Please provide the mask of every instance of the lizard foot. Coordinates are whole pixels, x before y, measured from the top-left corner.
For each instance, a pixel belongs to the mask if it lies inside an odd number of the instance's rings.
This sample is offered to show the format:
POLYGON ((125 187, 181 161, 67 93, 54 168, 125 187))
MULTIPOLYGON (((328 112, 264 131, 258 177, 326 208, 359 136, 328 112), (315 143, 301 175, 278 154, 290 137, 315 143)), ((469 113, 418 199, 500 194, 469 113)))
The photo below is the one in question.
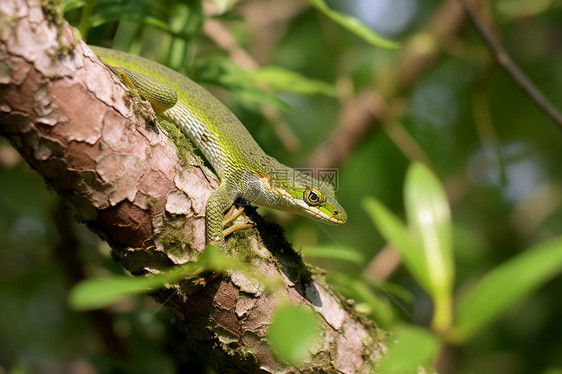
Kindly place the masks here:
MULTIPOLYGON (((236 219, 244 211, 244 207, 240 206, 232 205, 231 207, 225 215, 223 221, 223 227, 236 219)), ((235 224, 224 230, 223 231, 223 236, 225 237, 231 234, 235 231, 242 229, 252 228, 254 225, 250 223, 244 224, 235 224)))

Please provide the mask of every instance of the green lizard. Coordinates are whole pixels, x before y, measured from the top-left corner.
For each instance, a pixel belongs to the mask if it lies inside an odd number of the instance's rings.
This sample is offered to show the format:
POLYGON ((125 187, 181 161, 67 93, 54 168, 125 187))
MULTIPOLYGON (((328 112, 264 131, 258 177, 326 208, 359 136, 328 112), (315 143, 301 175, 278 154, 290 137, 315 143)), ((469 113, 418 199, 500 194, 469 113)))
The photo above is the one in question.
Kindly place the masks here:
POLYGON ((131 88, 138 90, 140 96, 149 101, 157 114, 162 118, 176 125, 197 145, 216 171, 221 181, 220 186, 210 195, 206 207, 206 238, 208 243, 224 242, 223 221, 226 210, 231 207, 236 199, 240 198, 256 204, 310 217, 321 222, 336 225, 344 224, 347 218, 344 210, 337 201, 332 186, 297 170, 287 167, 265 153, 234 114, 211 94, 188 78, 170 69, 152 61, 122 52, 98 47, 90 47, 120 79, 131 88))

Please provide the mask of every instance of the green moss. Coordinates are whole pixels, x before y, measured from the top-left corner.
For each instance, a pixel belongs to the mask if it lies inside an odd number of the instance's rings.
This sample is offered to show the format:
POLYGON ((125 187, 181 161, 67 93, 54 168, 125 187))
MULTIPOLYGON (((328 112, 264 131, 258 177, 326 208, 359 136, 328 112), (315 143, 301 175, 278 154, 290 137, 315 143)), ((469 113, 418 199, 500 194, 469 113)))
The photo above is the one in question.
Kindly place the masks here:
POLYGON ((76 28, 72 26, 71 25, 72 34, 75 41, 81 40, 81 36, 80 31, 76 28))
POLYGON ((41 0, 41 7, 48 21, 54 23, 58 26, 61 26, 63 23, 62 4, 62 0, 41 0))
POLYGON ((177 153, 181 161, 183 166, 194 165, 204 165, 203 161, 198 157, 194 155, 195 146, 191 142, 181 131, 177 126, 172 123, 161 118, 158 118, 158 121, 161 127, 166 131, 167 135, 172 141, 176 147, 177 153))
POLYGON ((250 239, 251 231, 256 229, 249 228, 251 229, 238 230, 231 234, 226 242, 226 246, 229 251, 236 251, 236 256, 245 262, 248 262, 256 256, 252 248, 252 244, 250 239))
MULTIPOLYGON (((232 344, 226 344, 221 341, 216 331, 216 328, 207 327, 216 337, 218 341, 217 343, 224 352, 228 352, 231 357, 236 357, 235 362, 236 372, 245 373, 251 373, 258 372, 257 365, 258 360, 256 359, 255 352, 255 348, 246 346, 247 345, 240 346, 237 342, 232 344)), ((223 367, 219 365, 217 368, 218 372, 227 372, 229 373, 234 372, 232 367, 228 362, 224 362, 225 366, 223 367)), ((244 330, 244 336, 253 335, 253 340, 262 341, 265 339, 249 330, 244 330)), ((238 334, 233 335, 238 337, 238 334)))
POLYGON ((162 244, 166 253, 176 257, 183 257, 188 250, 188 244, 190 241, 189 239, 181 229, 177 227, 172 224, 168 224, 162 233, 159 234, 158 239, 162 244))
POLYGON ((146 202, 148 207, 151 208, 155 206, 158 200, 152 197, 148 197, 146 202))
POLYGON ((5 39, 3 38, 5 31, 5 29, 14 27, 16 24, 18 19, 17 15, 13 14, 11 15, 6 15, 0 19, 0 39, 5 39))
MULTIPOLYGON (((46 18, 49 22, 55 24, 57 28, 57 40, 58 48, 55 57, 65 56, 74 49, 75 43, 69 44, 64 34, 63 28, 64 22, 64 17, 62 11, 62 0, 41 0, 41 7, 46 18)), ((80 40, 80 37, 73 33, 74 39, 76 40, 80 40)))

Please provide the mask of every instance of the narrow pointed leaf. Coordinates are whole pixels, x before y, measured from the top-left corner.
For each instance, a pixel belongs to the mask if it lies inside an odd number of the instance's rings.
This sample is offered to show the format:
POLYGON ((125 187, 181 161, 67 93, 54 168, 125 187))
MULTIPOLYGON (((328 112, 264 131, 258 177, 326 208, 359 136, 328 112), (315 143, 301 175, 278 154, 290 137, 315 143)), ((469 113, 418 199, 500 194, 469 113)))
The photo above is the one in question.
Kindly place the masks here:
POLYGON ((419 244, 423 258, 422 262, 429 280, 429 288, 425 290, 431 295, 434 303, 434 311, 432 319, 432 328, 437 331, 445 332, 451 327, 453 315, 452 308, 452 292, 454 277, 454 264, 452 248, 452 232, 450 208, 444 191, 439 181, 429 169, 420 163, 413 163, 407 173, 405 185, 405 205, 412 241, 419 244))
POLYGON ((309 0, 309 2, 317 9, 344 28, 357 35, 369 43, 376 46, 389 49, 394 49, 399 47, 399 44, 385 39, 371 30, 369 27, 354 17, 337 12, 328 7, 324 0, 309 0))
POLYGON ((562 270, 562 236, 548 242, 535 246, 498 267, 488 274, 476 285, 459 306, 456 321, 457 326, 453 334, 458 341, 464 341, 470 338, 516 303, 520 301, 553 277, 560 274, 562 270))
POLYGON ((388 347, 388 352, 383 359, 379 368, 375 373, 382 374, 420 373, 419 368, 429 365, 435 356, 439 347, 439 340, 436 336, 421 328, 415 327, 411 327, 399 330, 390 338, 390 343, 388 347))
POLYGON ((308 95, 315 95, 320 94, 332 97, 336 97, 336 91, 334 86, 322 81, 312 79, 293 71, 275 66, 270 66, 250 71, 250 75, 256 83, 264 83, 270 88, 275 91, 291 92, 308 95))
POLYGON ((405 265, 423 288, 429 289, 429 278, 422 251, 419 246, 412 241, 403 223, 391 212, 375 199, 371 198, 366 198, 363 203, 364 208, 371 218, 383 236, 393 247, 399 254, 405 265))
POLYGON ((297 366, 309 357, 311 353, 311 348, 315 343, 319 341, 321 330, 318 318, 314 312, 292 304, 287 304, 282 306, 276 311, 268 330, 267 335, 273 349, 277 354, 290 363, 297 366))
POLYGON ((235 93, 236 98, 244 101, 269 105, 290 113, 293 109, 289 105, 271 93, 259 86, 254 77, 252 72, 243 69, 231 60, 226 58, 217 58, 219 57, 202 60, 194 65, 194 69, 196 80, 200 83, 208 83, 220 86, 231 92, 235 93))
POLYGON ((156 275, 133 277, 121 275, 100 278, 88 279, 77 284, 71 291, 69 297, 69 302, 71 307, 76 310, 87 310, 103 308, 110 305, 123 298, 135 295, 144 294, 151 291, 159 289, 168 283, 176 283, 200 268, 211 268, 218 271, 227 256, 214 247, 209 247, 202 253, 197 261, 178 266, 156 275))
POLYGON ((86 2, 86 0, 63 0, 62 2, 63 8, 63 12, 67 12, 74 9, 84 6, 86 2))
POLYGON ((333 244, 334 245, 310 246, 306 246, 301 249, 301 253, 306 257, 323 258, 327 259, 348 261, 354 263, 365 264, 365 259, 364 254, 356 249, 351 248, 347 246, 343 248, 337 245, 333 244))

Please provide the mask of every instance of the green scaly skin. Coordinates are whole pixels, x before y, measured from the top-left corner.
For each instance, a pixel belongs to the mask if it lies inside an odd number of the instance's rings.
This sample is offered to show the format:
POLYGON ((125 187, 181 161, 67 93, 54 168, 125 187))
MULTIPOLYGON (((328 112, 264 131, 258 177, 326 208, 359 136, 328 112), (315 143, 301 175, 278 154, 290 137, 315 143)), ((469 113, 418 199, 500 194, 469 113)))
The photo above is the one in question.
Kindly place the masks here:
POLYGON ((206 208, 207 243, 224 242, 222 221, 226 210, 239 198, 264 206, 303 215, 328 224, 337 225, 345 223, 347 218, 345 212, 336 199, 333 186, 280 163, 262 150, 239 120, 226 107, 207 91, 183 75, 152 61, 122 52, 96 47, 91 47, 113 72, 118 75, 131 88, 137 89, 140 95, 150 102, 158 115, 179 127, 202 151, 217 173, 221 181, 220 187, 210 195, 206 208))

